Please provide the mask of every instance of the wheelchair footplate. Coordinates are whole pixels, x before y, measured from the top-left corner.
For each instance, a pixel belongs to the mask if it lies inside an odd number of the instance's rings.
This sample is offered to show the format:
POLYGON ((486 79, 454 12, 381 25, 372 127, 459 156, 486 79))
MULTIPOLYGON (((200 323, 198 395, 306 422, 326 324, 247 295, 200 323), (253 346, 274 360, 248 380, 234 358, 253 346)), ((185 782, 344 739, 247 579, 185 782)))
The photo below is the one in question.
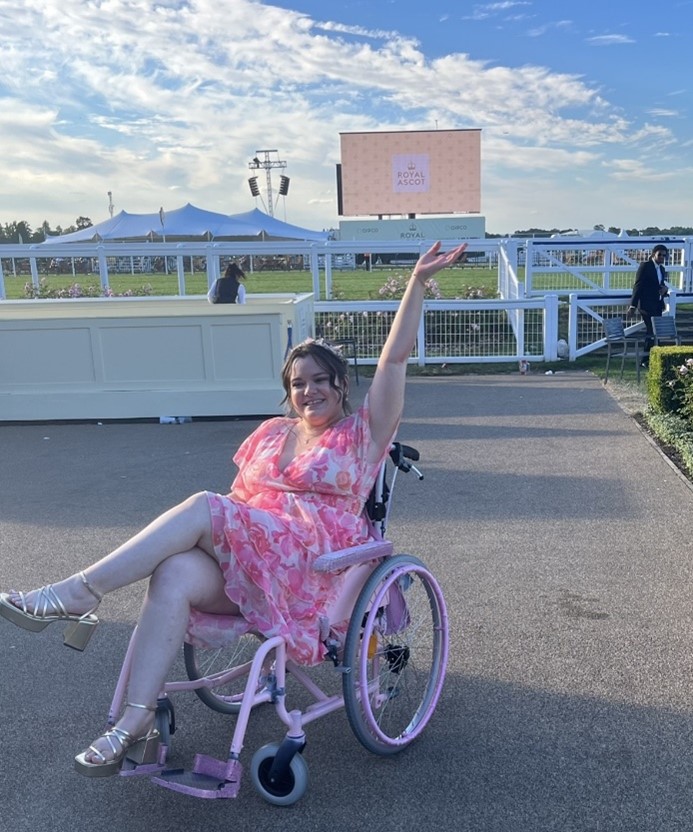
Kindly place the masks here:
POLYGON ((242 764, 237 760, 224 761, 202 754, 196 754, 192 770, 176 769, 164 770, 150 778, 153 783, 168 789, 201 798, 236 798, 239 793, 242 770, 242 764))

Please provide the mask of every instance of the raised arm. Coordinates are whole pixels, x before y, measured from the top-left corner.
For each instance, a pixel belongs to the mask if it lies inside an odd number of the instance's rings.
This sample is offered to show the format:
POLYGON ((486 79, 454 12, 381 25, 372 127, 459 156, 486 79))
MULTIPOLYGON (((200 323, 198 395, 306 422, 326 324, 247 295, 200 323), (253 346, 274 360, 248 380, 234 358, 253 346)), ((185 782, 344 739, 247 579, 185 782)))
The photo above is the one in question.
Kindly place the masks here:
POLYGON ((374 378, 369 391, 370 415, 370 429, 378 450, 382 450, 391 437, 398 424, 403 409, 407 362, 415 341, 423 305, 425 283, 439 271, 457 262, 467 248, 467 244, 463 244, 445 253, 440 253, 441 243, 437 242, 417 261, 380 356, 374 378))

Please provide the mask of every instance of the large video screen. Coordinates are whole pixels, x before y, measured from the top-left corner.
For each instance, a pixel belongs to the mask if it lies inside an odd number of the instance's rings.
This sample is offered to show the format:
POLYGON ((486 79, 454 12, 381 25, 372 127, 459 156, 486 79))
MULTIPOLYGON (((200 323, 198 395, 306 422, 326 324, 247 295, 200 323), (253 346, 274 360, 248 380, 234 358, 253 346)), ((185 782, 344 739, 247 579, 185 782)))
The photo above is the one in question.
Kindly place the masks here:
POLYGON ((341 165, 338 171, 338 212, 342 216, 393 215, 463 213, 479 213, 481 209, 480 186, 480 129, 452 130, 341 133, 341 165))

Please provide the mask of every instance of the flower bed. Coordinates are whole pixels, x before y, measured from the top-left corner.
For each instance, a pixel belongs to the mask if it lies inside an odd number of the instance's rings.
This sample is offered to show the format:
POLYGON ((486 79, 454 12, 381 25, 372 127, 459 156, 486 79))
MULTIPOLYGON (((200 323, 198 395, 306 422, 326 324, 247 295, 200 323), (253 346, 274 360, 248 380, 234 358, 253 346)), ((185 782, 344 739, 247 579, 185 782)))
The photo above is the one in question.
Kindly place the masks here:
POLYGON ((45 278, 41 278, 38 288, 32 282, 27 282, 24 287, 24 294, 27 299, 65 299, 107 297, 127 297, 150 296, 154 294, 153 287, 149 284, 119 293, 114 292, 110 287, 104 288, 99 285, 83 285, 79 283, 74 283, 66 287, 50 286, 45 278))

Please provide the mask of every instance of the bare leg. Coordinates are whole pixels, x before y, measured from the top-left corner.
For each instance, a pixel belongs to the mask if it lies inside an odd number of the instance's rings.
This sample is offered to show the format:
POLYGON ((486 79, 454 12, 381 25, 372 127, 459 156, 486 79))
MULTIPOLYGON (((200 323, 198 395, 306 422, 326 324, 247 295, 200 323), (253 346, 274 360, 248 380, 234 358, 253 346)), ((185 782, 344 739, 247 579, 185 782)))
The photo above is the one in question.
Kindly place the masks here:
MULTIPOLYGON (((139 620, 132 660, 127 701, 144 705, 154 705, 167 677, 170 668, 182 645, 191 607, 208 612, 238 615, 240 610, 225 596, 223 577, 218 563, 199 548, 190 551, 170 556, 157 567, 152 576, 139 620)), ((154 716, 152 712, 136 708, 127 708, 116 726, 137 738, 144 735, 152 725, 154 716)), ((92 744, 107 760, 113 758, 113 752, 107 741, 100 738, 92 744)), ((92 752, 88 752, 86 759, 91 762, 103 762, 92 752)))
MULTIPOLYGON (((98 592, 104 594, 133 583, 151 575, 160 564, 173 555, 197 548, 211 555, 213 551, 210 514, 205 493, 198 493, 161 515, 145 528, 111 553, 83 571, 91 586, 98 592)), ((78 576, 74 575, 52 586, 68 611, 77 614, 81 614, 93 608, 95 599, 78 576)), ((26 593, 27 607, 32 610, 33 594, 26 593)))

